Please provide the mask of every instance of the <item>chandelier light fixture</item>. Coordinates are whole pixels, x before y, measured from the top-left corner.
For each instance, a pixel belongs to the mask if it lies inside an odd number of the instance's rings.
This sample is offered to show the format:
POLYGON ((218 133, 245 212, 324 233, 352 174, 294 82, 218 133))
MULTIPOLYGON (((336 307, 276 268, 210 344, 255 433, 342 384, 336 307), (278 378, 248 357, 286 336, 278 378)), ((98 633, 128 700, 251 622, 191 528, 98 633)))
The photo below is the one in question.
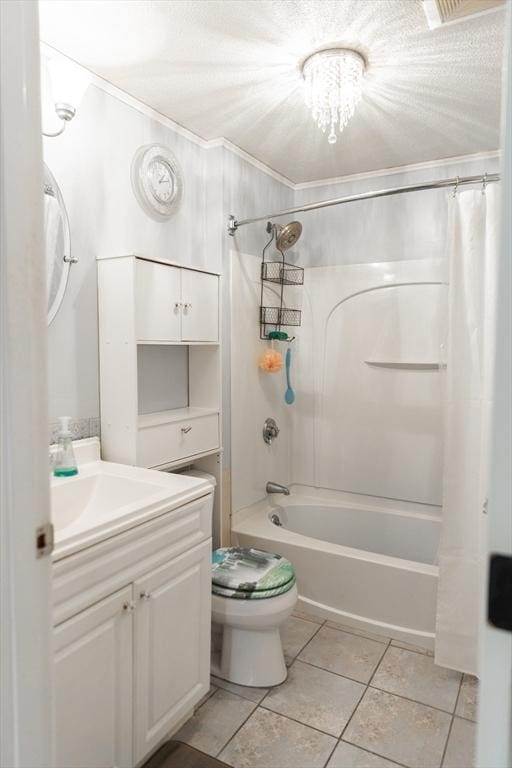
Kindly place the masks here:
POLYGON ((356 105, 361 97, 365 63, 364 58, 354 50, 342 48, 331 48, 316 52, 309 56, 302 65, 302 73, 305 80, 305 103, 311 109, 313 118, 324 133, 329 125, 328 143, 333 144, 337 141, 337 130, 341 133, 353 114, 356 105))

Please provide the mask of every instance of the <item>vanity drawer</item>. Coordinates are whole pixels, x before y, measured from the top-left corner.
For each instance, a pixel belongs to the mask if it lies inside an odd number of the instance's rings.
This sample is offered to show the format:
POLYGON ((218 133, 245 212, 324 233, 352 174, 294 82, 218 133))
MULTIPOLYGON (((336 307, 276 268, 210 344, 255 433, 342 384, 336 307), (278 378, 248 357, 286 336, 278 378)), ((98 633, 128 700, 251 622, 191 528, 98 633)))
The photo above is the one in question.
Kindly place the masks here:
POLYGON ((181 420, 139 427, 138 438, 138 465, 146 467, 158 467, 194 455, 216 449, 220 446, 219 435, 219 413, 215 413, 181 420))

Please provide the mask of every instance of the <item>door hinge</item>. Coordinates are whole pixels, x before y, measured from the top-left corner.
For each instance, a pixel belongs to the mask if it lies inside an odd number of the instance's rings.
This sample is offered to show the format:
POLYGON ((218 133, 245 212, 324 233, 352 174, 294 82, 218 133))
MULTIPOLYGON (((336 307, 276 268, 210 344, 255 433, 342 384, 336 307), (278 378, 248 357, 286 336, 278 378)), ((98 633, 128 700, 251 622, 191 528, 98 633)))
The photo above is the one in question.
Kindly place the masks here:
POLYGON ((39 558, 49 555, 53 552, 54 546, 54 527, 52 523, 46 523, 45 525, 39 526, 36 530, 36 556, 39 558))
POLYGON ((489 584, 488 599, 488 619, 491 624, 498 628, 512 631, 512 556, 497 554, 491 554, 490 559, 489 584))

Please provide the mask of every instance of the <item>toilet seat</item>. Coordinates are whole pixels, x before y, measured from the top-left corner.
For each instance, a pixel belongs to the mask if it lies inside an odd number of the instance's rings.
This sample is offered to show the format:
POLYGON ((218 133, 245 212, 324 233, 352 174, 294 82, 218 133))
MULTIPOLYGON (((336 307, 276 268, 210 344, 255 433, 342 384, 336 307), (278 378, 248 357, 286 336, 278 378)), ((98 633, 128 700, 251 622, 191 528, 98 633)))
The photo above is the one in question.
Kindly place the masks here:
POLYGON ((276 554, 252 548, 230 547, 214 550, 212 557, 212 593, 225 598, 247 600, 274 598, 291 590, 295 584, 295 574, 291 563, 285 558, 276 554))

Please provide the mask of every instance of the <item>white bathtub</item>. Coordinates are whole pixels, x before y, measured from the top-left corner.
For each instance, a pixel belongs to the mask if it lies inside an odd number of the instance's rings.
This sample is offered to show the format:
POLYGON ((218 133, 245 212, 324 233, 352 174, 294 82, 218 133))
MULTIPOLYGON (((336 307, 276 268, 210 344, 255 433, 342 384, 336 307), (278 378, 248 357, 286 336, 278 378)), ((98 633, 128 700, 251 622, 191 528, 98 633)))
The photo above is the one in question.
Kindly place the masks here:
POLYGON ((270 495, 266 500, 235 514, 233 518, 233 542, 243 546, 252 546, 276 552, 290 559, 296 570, 300 607, 323 617, 357 628, 403 640, 427 648, 433 648, 438 571, 436 561, 440 527, 440 511, 438 507, 375 498, 292 485, 290 497, 270 495), (282 525, 277 527, 270 519, 277 514, 282 525))

